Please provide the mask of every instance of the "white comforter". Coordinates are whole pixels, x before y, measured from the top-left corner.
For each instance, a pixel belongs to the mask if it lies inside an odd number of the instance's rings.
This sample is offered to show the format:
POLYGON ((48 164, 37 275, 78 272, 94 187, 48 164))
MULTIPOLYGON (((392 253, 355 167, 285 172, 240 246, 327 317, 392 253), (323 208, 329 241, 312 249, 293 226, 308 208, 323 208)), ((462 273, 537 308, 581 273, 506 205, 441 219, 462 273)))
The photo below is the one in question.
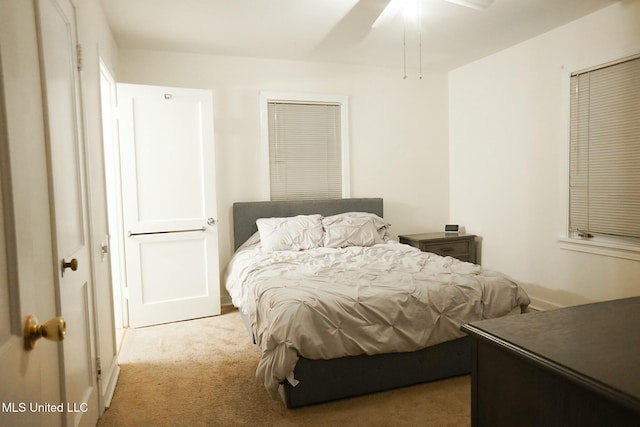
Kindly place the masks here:
POLYGON ((235 306, 249 316, 261 354, 256 374, 273 397, 277 397, 278 384, 287 379, 296 386, 293 371, 299 356, 311 359, 328 359, 354 355, 413 351, 463 336, 460 326, 468 322, 507 315, 515 307, 529 305, 529 297, 515 282, 502 274, 485 270, 480 266, 420 251, 410 246, 390 242, 369 247, 320 248, 297 252, 291 251, 263 252, 259 243, 240 248, 229 264, 226 285, 235 306))

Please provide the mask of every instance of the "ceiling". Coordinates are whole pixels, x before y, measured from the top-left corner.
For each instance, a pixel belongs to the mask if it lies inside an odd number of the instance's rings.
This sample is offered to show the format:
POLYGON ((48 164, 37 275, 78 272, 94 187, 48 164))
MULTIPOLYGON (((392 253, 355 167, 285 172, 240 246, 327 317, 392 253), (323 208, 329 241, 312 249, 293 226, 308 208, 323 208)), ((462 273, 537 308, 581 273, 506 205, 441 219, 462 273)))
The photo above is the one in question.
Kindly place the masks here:
POLYGON ((390 0, 101 0, 105 14, 119 47, 248 57, 401 67, 429 70, 449 70, 503 49, 577 19, 616 2, 616 0, 495 0, 488 9, 478 10, 439 0, 420 0, 422 10, 421 25, 413 21, 405 23, 400 15, 372 28, 374 21, 390 0))

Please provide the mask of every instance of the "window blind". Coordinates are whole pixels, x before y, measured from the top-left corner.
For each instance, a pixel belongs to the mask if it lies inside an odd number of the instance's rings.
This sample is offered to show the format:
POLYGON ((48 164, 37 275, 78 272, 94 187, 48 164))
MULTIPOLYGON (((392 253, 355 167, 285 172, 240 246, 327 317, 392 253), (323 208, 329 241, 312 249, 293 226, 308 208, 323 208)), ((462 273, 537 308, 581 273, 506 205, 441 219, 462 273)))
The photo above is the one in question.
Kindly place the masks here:
POLYGON ((342 173, 341 104, 327 103, 314 103, 275 101, 268 101, 267 109, 268 121, 269 146, 270 187, 272 200, 297 200, 325 198, 342 198, 342 173))
POLYGON ((637 240, 640 244, 640 56, 623 62, 571 76, 570 115, 570 213, 569 226, 571 234, 586 237, 601 235, 637 240))

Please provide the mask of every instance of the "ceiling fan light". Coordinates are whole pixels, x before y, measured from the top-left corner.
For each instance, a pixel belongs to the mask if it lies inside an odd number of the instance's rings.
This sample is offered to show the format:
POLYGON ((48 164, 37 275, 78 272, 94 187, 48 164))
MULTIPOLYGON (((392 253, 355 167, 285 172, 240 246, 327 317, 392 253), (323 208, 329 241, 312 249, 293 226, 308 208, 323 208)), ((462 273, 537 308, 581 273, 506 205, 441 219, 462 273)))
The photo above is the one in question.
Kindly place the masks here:
POLYGON ((404 0, 402 11, 405 19, 416 20, 420 17, 421 13, 421 6, 419 0, 404 0))
POLYGON ((445 0, 445 1, 478 10, 483 10, 488 8, 492 4, 494 0, 445 0))
POLYGON ((406 20, 414 21, 418 20, 422 12, 421 7, 420 0, 390 0, 385 8, 373 24, 372 29, 383 25, 393 20, 396 16, 401 15, 406 20))

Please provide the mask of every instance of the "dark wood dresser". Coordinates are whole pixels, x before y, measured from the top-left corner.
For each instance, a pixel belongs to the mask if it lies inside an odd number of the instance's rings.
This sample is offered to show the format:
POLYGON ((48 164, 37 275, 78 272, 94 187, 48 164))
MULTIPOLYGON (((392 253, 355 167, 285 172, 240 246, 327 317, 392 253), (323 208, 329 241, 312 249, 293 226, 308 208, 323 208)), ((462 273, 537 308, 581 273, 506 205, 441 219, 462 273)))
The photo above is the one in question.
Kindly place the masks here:
POLYGON ((398 236, 400 243, 411 245, 425 252, 431 252, 443 256, 450 256, 468 262, 477 263, 476 250, 475 235, 459 233, 453 233, 438 232, 434 233, 426 233, 402 235, 398 236))
POLYGON ((475 322, 463 326, 462 330, 472 337, 471 415, 473 427, 550 426, 567 427, 640 426, 640 297, 617 300, 475 322))

